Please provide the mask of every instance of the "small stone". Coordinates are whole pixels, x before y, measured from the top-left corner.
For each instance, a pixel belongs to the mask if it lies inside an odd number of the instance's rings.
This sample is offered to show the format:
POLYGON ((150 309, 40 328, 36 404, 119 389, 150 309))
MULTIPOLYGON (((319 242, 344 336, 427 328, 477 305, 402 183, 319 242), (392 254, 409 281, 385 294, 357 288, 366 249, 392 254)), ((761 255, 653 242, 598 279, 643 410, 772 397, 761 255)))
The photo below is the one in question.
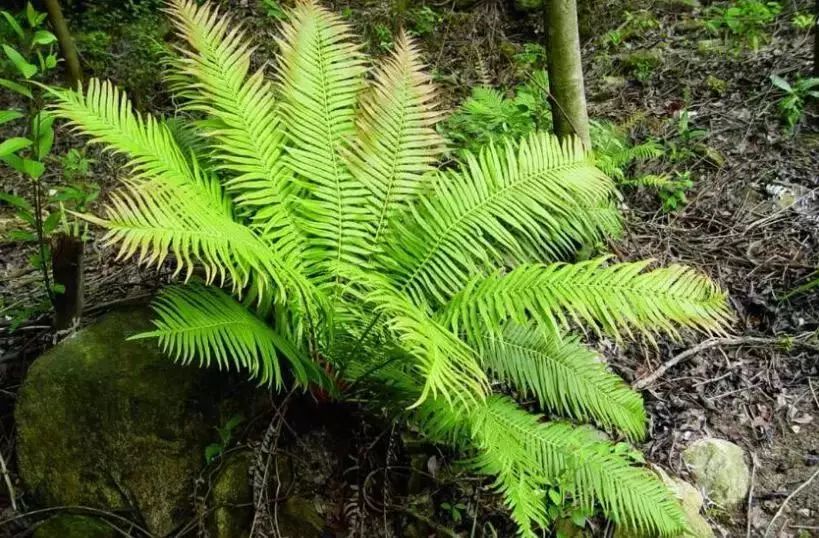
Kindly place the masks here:
POLYGON ((709 500, 724 509, 731 509, 737 506, 746 498, 750 481, 750 472, 744 458, 744 451, 737 445, 722 439, 707 438, 699 440, 691 444, 682 454, 682 458, 694 477, 695 483, 705 494, 709 500))

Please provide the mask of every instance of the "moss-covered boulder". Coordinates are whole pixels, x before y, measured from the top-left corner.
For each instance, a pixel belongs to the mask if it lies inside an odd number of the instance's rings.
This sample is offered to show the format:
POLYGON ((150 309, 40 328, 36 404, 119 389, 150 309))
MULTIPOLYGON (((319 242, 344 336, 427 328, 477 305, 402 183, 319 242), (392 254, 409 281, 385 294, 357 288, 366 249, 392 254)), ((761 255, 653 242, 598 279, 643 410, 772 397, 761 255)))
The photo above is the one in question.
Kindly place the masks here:
POLYGON ((110 314, 94 325, 78 332, 51 349, 33 363, 21 388, 16 412, 19 470, 27 490, 38 503, 45 506, 81 505, 110 510, 134 511, 150 531, 159 535, 166 535, 190 516, 189 502, 193 481, 204 465, 204 446, 214 440, 214 427, 220 424, 219 409, 225 384, 218 372, 177 365, 161 354, 153 342, 125 339, 150 327, 148 314, 144 309, 110 314))
POLYGON ((73 515, 67 514, 53 517, 49 519, 37 527, 32 534, 33 538, 114 538, 119 535, 112 526, 97 518, 83 515, 73 515))

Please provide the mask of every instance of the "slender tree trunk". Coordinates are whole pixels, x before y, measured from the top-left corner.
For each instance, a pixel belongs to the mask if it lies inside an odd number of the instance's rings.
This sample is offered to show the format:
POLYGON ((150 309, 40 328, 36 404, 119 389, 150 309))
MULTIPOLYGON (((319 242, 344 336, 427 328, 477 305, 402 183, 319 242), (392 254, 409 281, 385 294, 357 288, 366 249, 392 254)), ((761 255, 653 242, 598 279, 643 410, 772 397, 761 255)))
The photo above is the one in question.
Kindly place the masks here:
POLYGON ((58 234, 52 241, 52 271, 55 283, 63 287, 62 291, 54 295, 55 319, 55 328, 60 331, 72 327, 81 316, 84 302, 83 256, 84 242, 80 237, 64 234, 58 234))
MULTIPOLYGON (((60 233, 52 239, 52 271, 55 284, 61 286, 62 290, 53 295, 55 314, 55 328, 60 331, 70 328, 80 318, 84 303, 83 255, 84 245, 82 238, 67 234, 60 233)), ((57 38, 65 63, 67 82, 72 89, 78 89, 83 77, 77 50, 63 14, 58 0, 43 0, 54 33, 57 38)))
POLYGON ((815 17, 814 26, 814 45, 813 68, 813 72, 814 76, 819 77, 819 0, 815 0, 814 7, 814 13, 815 17))
POLYGON ((550 97, 555 132, 559 137, 575 134, 581 139, 587 148, 591 147, 588 118, 585 99, 579 36, 578 32, 576 0, 545 0, 544 4, 550 97))
POLYGON ((65 63, 68 81, 71 88, 75 90, 82 79, 82 72, 76 48, 64 17, 58 0, 43 0, 55 35, 58 40, 65 63))

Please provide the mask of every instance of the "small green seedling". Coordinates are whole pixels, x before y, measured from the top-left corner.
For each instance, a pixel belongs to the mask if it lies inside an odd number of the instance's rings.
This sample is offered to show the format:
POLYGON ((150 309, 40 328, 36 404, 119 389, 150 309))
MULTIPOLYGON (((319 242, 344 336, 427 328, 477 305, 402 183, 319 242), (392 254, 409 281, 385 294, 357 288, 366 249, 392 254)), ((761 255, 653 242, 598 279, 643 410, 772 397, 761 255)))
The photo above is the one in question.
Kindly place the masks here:
POLYGON ((778 106, 783 120, 791 133, 795 131, 802 119, 807 101, 811 99, 819 99, 819 77, 805 78, 806 79, 799 78, 792 84, 783 78, 777 75, 771 75, 770 79, 773 85, 784 92, 784 96, 778 101, 778 106))

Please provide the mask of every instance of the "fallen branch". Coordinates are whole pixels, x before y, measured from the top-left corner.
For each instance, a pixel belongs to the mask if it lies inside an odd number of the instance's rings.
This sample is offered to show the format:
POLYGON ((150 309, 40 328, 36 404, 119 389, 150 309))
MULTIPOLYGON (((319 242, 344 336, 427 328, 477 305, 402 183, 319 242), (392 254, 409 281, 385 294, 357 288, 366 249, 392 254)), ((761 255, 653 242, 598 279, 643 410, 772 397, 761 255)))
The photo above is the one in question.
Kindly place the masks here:
POLYGON ((704 350, 720 346, 741 346, 745 345, 762 346, 776 345, 784 347, 796 345, 817 349, 817 345, 808 341, 816 336, 815 332, 801 334, 794 337, 781 337, 771 338, 746 336, 732 337, 717 337, 708 339, 695 346, 684 351, 668 360, 652 373, 636 381, 632 386, 637 390, 642 390, 664 375, 668 370, 704 350))

